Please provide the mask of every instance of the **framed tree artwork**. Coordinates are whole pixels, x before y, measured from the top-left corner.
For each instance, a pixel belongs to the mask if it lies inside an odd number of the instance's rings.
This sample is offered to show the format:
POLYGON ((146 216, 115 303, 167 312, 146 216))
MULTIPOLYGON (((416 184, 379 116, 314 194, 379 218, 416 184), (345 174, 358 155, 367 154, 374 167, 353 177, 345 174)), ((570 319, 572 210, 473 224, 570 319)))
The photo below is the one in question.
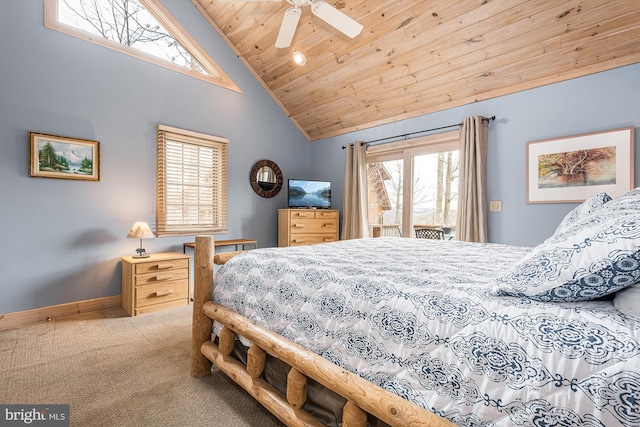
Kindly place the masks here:
POLYGON ((95 141, 30 132, 30 165, 29 176, 36 177, 80 180, 99 181, 99 142, 95 141))
POLYGON ((581 202, 598 193, 605 192, 612 197, 618 196, 633 188, 634 180, 633 148, 634 138, 634 127, 623 128, 544 140, 527 142, 526 147, 526 191, 527 203, 552 203, 581 202))

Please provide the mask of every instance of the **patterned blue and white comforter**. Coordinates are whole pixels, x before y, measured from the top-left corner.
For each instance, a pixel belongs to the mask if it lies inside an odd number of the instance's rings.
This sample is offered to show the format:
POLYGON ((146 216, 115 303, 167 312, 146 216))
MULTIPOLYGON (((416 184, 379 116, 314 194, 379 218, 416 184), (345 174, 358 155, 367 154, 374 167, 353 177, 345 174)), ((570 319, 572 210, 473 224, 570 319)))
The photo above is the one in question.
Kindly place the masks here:
POLYGON ((253 250, 229 260, 216 274, 214 300, 238 312, 372 382, 462 426, 640 426, 640 320, 624 316, 608 301, 572 303, 543 303, 524 298, 497 295, 493 278, 504 272, 532 248, 423 239, 379 238, 343 241, 313 246, 253 250))

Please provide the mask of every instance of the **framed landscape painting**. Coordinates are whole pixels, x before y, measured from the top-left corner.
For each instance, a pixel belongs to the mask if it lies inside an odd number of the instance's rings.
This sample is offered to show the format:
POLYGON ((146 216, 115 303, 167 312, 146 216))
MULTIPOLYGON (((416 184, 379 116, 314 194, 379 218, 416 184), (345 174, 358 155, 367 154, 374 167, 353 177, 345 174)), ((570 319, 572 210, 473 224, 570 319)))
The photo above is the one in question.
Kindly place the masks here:
POLYGON ((30 167, 29 176, 36 177, 82 180, 99 181, 99 142, 45 134, 30 132, 30 167))
POLYGON ((581 202, 598 193, 605 192, 613 198, 621 195, 633 188, 634 182, 633 148, 634 138, 634 127, 623 128, 553 139, 527 142, 526 149, 527 203, 552 203, 581 202))

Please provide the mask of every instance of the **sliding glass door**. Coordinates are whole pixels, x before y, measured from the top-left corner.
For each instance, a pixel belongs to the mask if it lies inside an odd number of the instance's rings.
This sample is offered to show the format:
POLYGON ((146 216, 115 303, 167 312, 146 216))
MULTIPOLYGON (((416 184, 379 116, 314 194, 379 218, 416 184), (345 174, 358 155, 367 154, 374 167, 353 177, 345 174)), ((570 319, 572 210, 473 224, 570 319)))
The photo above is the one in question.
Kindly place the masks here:
POLYGON ((457 211, 458 176, 458 150, 415 156, 414 161, 414 176, 412 189, 413 193, 413 212, 412 216, 414 228, 438 228, 443 229, 448 237, 455 233, 455 227, 457 211))
POLYGON ((369 147, 367 157, 367 169, 369 189, 369 220, 371 235, 375 237, 394 236, 415 237, 415 228, 430 228, 443 230, 446 238, 454 236, 457 211, 458 171, 458 131, 422 138, 418 141, 411 140, 377 146, 369 147))

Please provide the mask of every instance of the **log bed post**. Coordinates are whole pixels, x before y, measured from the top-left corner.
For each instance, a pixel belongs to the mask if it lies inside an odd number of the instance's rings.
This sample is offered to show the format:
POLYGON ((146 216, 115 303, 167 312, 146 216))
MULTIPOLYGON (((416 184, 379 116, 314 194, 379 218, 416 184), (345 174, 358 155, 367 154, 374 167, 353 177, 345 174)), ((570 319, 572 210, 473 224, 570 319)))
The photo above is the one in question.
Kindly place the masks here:
POLYGON ((214 267, 213 263, 214 251, 214 236, 195 236, 194 266, 194 286, 193 307, 192 330, 191 361, 191 376, 196 377, 202 377, 210 374, 212 363, 207 357, 202 354, 201 349, 202 344, 210 340, 212 331, 212 320, 203 313, 203 305, 212 298, 214 267))
POLYGON ((293 409, 301 409, 306 401, 307 399, 307 377, 296 369, 292 367, 287 376, 286 399, 293 409))
POLYGON ((355 404, 348 399, 343 409, 343 427, 366 427, 367 423, 367 414, 355 404))
POLYGON ((251 345, 247 353, 247 371, 251 377, 251 378, 255 379, 259 378, 262 374, 265 368, 266 362, 266 352, 257 345, 251 345))

